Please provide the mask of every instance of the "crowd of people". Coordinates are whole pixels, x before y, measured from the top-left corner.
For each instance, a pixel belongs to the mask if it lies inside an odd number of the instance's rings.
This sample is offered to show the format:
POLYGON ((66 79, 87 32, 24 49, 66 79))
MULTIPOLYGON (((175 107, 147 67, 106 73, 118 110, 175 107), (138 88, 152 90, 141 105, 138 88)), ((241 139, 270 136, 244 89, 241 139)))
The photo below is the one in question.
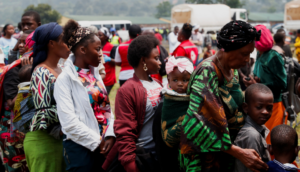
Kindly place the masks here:
MULTIPOLYGON (((5 25, 4 35, 0 40, 1 52, 6 61, 0 62, 0 101, 1 117, 0 126, 1 170, 9 172, 39 172, 43 171, 58 172, 63 171, 78 172, 97 171, 120 172, 152 172, 156 171, 193 172, 226 172, 265 171, 275 172, 288 171, 295 172, 300 170, 295 162, 299 150, 297 132, 291 127, 286 125, 288 116, 281 95, 287 87, 287 75, 284 57, 291 57, 290 49, 284 44, 285 34, 281 29, 273 37, 268 29, 262 25, 253 26, 243 21, 231 21, 222 28, 217 35, 212 32, 210 37, 203 38, 199 31, 199 27, 186 23, 180 28, 176 26, 168 36, 169 52, 162 46, 155 30, 143 30, 137 25, 131 25, 128 31, 130 39, 124 43, 113 29, 90 27, 81 27, 75 20, 69 20, 64 27, 54 23, 42 23, 38 12, 30 11, 23 14, 21 20, 22 33, 18 39, 13 38, 13 25, 5 25), (121 67, 118 80, 120 87, 117 92, 114 108, 109 99, 109 93, 117 82, 116 65, 121 67), (204 44, 207 46, 202 61, 198 60, 204 44), (162 79, 166 74, 168 83, 163 86, 162 79), (218 47, 219 51, 214 51, 214 46, 218 47)), ((300 29, 295 45, 297 57, 300 51, 300 29)))

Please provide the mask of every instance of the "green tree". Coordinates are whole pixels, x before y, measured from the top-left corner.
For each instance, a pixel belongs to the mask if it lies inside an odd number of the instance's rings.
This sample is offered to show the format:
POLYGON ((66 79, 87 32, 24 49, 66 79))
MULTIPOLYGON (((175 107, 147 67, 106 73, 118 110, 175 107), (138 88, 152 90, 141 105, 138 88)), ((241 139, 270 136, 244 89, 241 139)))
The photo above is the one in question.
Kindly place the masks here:
POLYGON ((162 2, 156 6, 157 12, 155 16, 157 18, 163 17, 167 17, 171 16, 171 12, 172 6, 169 1, 166 1, 162 2))
POLYGON ((57 11, 56 10, 52 10, 52 7, 48 4, 39 4, 35 7, 34 5, 29 5, 24 11, 24 12, 29 11, 35 11, 40 14, 41 19, 41 23, 44 24, 51 22, 59 22, 60 18, 61 18, 61 14, 57 11))

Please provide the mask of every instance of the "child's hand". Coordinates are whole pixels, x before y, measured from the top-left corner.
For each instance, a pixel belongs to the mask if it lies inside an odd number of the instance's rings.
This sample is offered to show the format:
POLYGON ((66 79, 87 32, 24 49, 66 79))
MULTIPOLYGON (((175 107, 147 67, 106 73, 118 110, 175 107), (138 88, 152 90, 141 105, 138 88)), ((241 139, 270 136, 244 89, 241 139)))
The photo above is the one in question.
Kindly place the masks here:
POLYGON ((115 142, 115 137, 111 137, 113 136, 109 137, 106 137, 104 142, 104 137, 100 145, 100 153, 105 155, 106 156, 109 152, 110 150, 113 146, 115 142), (102 143, 103 142, 105 143, 102 143))

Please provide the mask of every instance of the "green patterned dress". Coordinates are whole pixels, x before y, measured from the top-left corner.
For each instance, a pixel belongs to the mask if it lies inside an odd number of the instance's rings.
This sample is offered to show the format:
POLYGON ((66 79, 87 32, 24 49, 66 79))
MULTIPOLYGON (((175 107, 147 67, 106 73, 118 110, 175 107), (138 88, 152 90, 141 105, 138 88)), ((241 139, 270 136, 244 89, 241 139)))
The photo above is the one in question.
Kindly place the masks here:
POLYGON ((224 153, 225 150, 229 150, 238 132, 242 127, 244 123, 244 114, 242 113, 241 106, 244 100, 243 93, 240 87, 239 82, 238 74, 237 70, 233 70, 234 76, 232 80, 228 82, 223 77, 221 71, 211 59, 201 62, 203 63, 197 67, 192 76, 188 88, 188 94, 190 94, 190 103, 185 117, 182 123, 182 130, 180 148, 181 153, 179 157, 181 168, 188 172, 196 171, 205 172, 232 171, 234 167, 234 158, 228 154, 224 153))

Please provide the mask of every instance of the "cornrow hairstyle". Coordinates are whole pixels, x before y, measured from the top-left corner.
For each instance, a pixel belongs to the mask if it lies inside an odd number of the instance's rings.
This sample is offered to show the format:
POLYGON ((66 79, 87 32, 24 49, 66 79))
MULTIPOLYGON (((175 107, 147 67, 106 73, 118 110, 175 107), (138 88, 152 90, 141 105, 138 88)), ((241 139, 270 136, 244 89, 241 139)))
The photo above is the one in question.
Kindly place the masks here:
POLYGON ((193 26, 191 24, 187 23, 185 23, 182 28, 182 33, 186 39, 189 39, 191 37, 192 33, 193 26))
POLYGON ((259 41, 261 33, 261 31, 257 31, 254 27, 247 23, 243 21, 232 21, 225 25, 217 36, 218 45, 217 45, 219 49, 224 49, 225 52, 227 52, 239 49, 245 46, 254 41, 259 41))

